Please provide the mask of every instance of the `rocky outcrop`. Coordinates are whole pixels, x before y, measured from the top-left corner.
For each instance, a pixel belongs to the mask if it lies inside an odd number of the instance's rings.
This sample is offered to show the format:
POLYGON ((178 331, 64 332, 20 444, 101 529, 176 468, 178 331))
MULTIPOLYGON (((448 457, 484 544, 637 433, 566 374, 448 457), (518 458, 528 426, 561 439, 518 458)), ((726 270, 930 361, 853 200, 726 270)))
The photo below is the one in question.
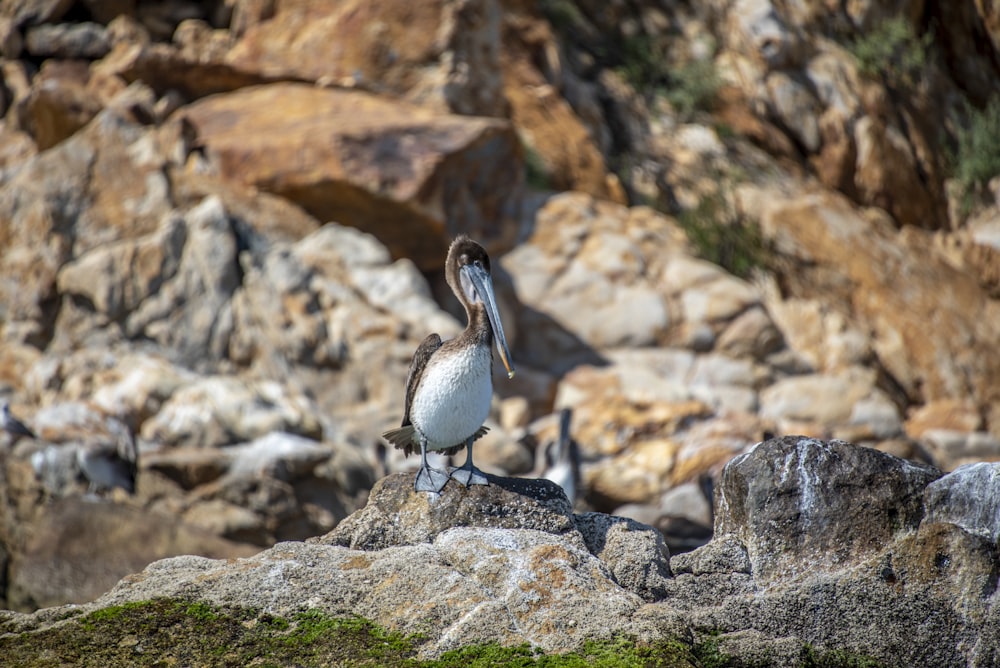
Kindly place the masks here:
POLYGON ((473 643, 531 644, 549 653, 576 649, 585 640, 625 636, 648 642, 665 639, 696 646, 710 639, 725 665, 798 665, 806 651, 847 657, 863 656, 887 666, 993 665, 1000 650, 995 595, 999 562, 996 488, 982 485, 997 474, 995 465, 963 468, 946 475, 870 449, 796 436, 766 441, 729 464, 723 472, 715 538, 708 545, 672 559, 669 570, 658 534, 641 524, 596 513, 573 515, 563 494, 549 482, 491 478, 491 486, 467 489, 451 482, 441 495, 412 492, 412 475, 395 475, 376 484, 368 505, 323 539, 279 544, 250 558, 226 561, 184 556, 154 563, 91 604, 24 615, 6 613, 1 622, 28 643, 36 630, 77 623, 88 612, 124 603, 162 597, 261 611, 278 618, 311 608, 333 616, 360 615, 396 630, 425 636, 419 652, 427 657, 473 643), (990 510, 985 515, 945 489, 983 490, 990 510))
MULTIPOLYGON (((733 488, 722 467, 773 433, 855 442, 947 470, 1000 459, 998 328, 1000 187, 953 150, 973 128, 990 135, 984 106, 996 90, 1000 22, 985 3, 778 3, 760 0, 689 3, 487 0, 448 2, 119 2, 12 0, 0 10, 0 392, 40 439, 1 439, 0 547, 12 605, 90 599, 96 587, 27 592, 27 583, 82 557, 41 544, 34 528, 73 525, 50 512, 73 505, 100 528, 105 508, 88 497, 79 457, 107 442, 108 431, 135 433, 139 459, 135 492, 96 490, 131 520, 107 535, 102 554, 125 554, 136 544, 157 545, 147 559, 188 551, 227 557, 329 532, 366 501, 375 480, 414 466, 376 436, 399 421, 409 357, 426 334, 454 335, 464 317, 439 272, 449 237, 465 231, 487 244, 518 375, 498 380, 488 436, 477 443, 477 460, 494 476, 550 474, 544 454, 566 407, 581 460, 574 509, 546 510, 581 554, 598 560, 617 583, 646 601, 675 583, 641 522, 660 529, 675 553, 702 545, 713 535, 713 487, 746 516, 739 528, 781 520, 800 532, 777 552, 734 527, 697 561, 754 570, 769 588, 805 563, 834 571, 875 554, 902 524, 914 531, 909 549, 977 545, 991 506, 977 504, 986 483, 958 486, 933 525, 918 523, 919 464, 906 476, 876 456, 788 454, 782 506, 733 488), (844 469, 873 466, 870 540, 804 538, 835 523, 854 487, 844 469), (831 487, 801 506, 799 462, 830 466, 831 487), (619 557, 629 552, 648 554, 652 571, 619 557)), ((107 583, 140 567, 140 557, 115 562, 89 581, 107 583)), ((447 513, 419 539, 441 541, 442 529, 474 521, 447 513)), ((773 628, 726 635, 727 645, 746 645, 773 628)), ((897 568, 933 577, 922 555, 897 568)), ((399 481, 395 507, 413 509, 399 481)), ((490 514, 483 498, 466 515, 490 514)), ((732 475, 758 460, 747 454, 732 475)))

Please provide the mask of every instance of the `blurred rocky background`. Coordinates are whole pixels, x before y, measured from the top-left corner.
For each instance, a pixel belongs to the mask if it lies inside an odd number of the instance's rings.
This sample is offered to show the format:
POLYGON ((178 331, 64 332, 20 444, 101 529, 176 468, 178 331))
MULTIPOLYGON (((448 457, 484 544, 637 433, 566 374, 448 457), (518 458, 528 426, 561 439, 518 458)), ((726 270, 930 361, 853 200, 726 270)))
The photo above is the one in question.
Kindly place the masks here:
POLYGON ((427 332, 455 335, 465 323, 439 269, 450 238, 465 231, 489 249, 518 376, 498 379, 490 435, 477 444, 476 463, 493 474, 537 476, 550 472, 561 409, 571 408, 570 432, 580 464, 575 507, 623 515, 658 527, 675 554, 711 538, 713 490, 724 463, 773 433, 842 439, 951 470, 963 463, 1000 460, 1000 83, 1000 9, 973 0, 828 3, 541 0, 358 1, 256 0, 180 1, 4 0, 0 10, 0 395, 36 437, 1 433, 0 601, 18 610, 92 599, 154 559, 177 554, 244 557, 280 541, 324 534, 363 503, 377 478, 415 465, 384 449, 377 434, 399 423, 409 357, 427 332))

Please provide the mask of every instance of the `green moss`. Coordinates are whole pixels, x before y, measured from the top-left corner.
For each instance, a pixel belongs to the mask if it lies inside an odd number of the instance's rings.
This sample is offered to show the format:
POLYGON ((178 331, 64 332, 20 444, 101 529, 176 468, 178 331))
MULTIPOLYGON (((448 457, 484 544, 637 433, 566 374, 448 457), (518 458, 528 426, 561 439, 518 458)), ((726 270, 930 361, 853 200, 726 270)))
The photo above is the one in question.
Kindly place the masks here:
MULTIPOLYGON (((734 665, 732 658, 719 652, 717 641, 712 637, 693 648, 673 639, 647 644, 623 638, 611 641, 589 641, 579 651, 562 654, 547 654, 531 646, 504 647, 494 644, 468 646, 446 653, 436 660, 418 660, 415 654, 426 638, 387 631, 359 617, 336 618, 315 610, 300 612, 286 619, 250 609, 218 607, 198 602, 161 599, 106 608, 45 630, 0 637, 0 652, 4 665, 37 668, 71 665, 100 667, 209 665, 214 666, 381 666, 413 668, 486 668, 516 667, 565 668, 707 668, 734 665)), ((802 668, 874 668, 880 664, 869 659, 839 652, 820 653, 804 645, 802 668)))
MULTIPOLYGON (((800 659, 796 668, 884 668, 884 664, 872 658, 840 650, 821 651, 804 642, 799 653, 800 659)), ((763 659, 759 662, 731 656, 720 648, 720 634, 710 634, 692 648, 692 652, 701 668, 727 668, 731 666, 739 666, 743 668, 768 668, 776 664, 774 659, 763 659)))

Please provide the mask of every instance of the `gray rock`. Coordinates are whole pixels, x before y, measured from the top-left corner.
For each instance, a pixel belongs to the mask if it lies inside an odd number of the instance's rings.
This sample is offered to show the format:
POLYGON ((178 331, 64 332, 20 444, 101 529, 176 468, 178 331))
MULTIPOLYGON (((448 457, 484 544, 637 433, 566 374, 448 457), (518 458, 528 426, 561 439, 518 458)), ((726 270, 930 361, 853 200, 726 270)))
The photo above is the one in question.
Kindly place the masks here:
POLYGON ((766 583, 777 578, 793 577, 851 562, 881 549, 903 532, 917 528, 923 513, 923 493, 928 484, 941 475, 936 469, 897 458, 878 451, 837 441, 823 442, 803 437, 790 436, 763 442, 745 454, 735 457, 725 468, 718 487, 716 537, 735 536, 747 547, 755 582, 766 583))
MULTIPOLYGON (((186 556, 163 560, 124 580, 98 601, 78 607, 3 618, 6 627, 30 632, 106 606, 167 596, 259 610, 281 617, 312 608, 334 616, 360 615, 395 630, 425 635, 420 656, 431 657, 470 643, 531 644, 549 652, 577 649, 587 640, 631 636, 647 642, 668 638, 710 647, 730 665, 795 666, 827 656, 867 656, 887 666, 995 666, 1000 653, 1000 612, 994 602, 1000 563, 995 542, 947 521, 921 521, 923 492, 938 472, 844 443, 789 437, 768 441, 732 463, 722 477, 716 539, 700 549, 672 558, 674 577, 657 573, 657 601, 649 603, 618 585, 637 581, 649 594, 652 579, 637 577, 642 566, 662 563, 658 540, 632 521, 593 514, 572 517, 566 500, 550 483, 491 478, 490 487, 466 489, 451 483, 438 498, 412 492, 412 475, 393 475, 378 484, 368 505, 323 539, 277 545, 246 559, 223 561, 186 556), (821 560, 815 550, 833 551, 830 540, 852 544, 852 554, 821 560), (774 568, 785 558, 810 568, 774 568), (361 550, 336 544, 355 540, 361 550), (774 552, 764 560, 761 546, 774 552), (622 568, 629 552, 634 562, 622 568)), ((971 468, 938 487, 984 475, 971 468)), ((218 512, 232 514, 232 507, 217 502, 218 512)))
POLYGON ((424 633, 431 639, 421 650, 430 657, 471 642, 530 643, 549 651, 564 651, 579 646, 585 638, 611 638, 641 604, 640 599, 618 588, 599 559, 546 532, 465 527, 442 532, 433 542, 365 552, 315 543, 281 543, 250 558, 231 563, 195 557, 179 557, 154 563, 137 576, 124 580, 94 605, 100 607, 164 596, 180 596, 213 603, 260 609, 279 616, 316 607, 335 615, 357 614, 406 633, 424 633))
POLYGON ((574 523, 571 506, 561 488, 547 480, 504 478, 488 475, 490 485, 465 488, 452 480, 439 495, 413 491, 413 474, 394 474, 380 480, 372 489, 367 506, 345 520, 330 534, 321 538, 321 542, 364 550, 377 550, 398 545, 411 545, 433 541, 441 533, 456 526, 475 526, 489 528, 530 529, 567 537, 581 549, 587 549, 574 523))
POLYGON ((288 433, 272 432, 247 444, 228 447, 225 452, 233 459, 228 474, 253 478, 267 476, 286 481, 291 481, 309 474, 318 466, 331 457, 331 451, 321 446, 315 441, 288 433))
POLYGON ((928 485, 925 492, 926 517, 924 523, 941 522, 952 524, 971 534, 984 538, 994 544, 1000 543, 1000 463, 981 462, 962 466, 928 485))
POLYGON ((635 592, 647 601, 654 601, 664 597, 666 591, 665 582, 671 578, 668 549, 660 532, 650 526, 631 520, 599 513, 586 513, 575 516, 574 520, 586 543, 588 550, 608 566, 615 582, 629 591, 635 592))
POLYGON ((86 23, 68 24, 40 25, 29 29, 25 36, 25 48, 33 57, 50 57, 68 59, 100 59, 111 50, 111 42, 105 26, 95 23, 86 23))

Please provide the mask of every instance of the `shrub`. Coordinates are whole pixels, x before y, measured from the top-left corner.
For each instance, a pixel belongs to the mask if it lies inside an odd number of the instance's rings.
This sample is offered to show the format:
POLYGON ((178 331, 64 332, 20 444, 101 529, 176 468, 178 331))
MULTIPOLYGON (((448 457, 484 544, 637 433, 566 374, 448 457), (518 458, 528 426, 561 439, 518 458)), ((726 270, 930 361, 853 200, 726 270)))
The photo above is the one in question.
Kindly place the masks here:
POLYGON ((917 35, 912 25, 906 18, 898 17, 883 21, 869 32, 859 37, 848 46, 849 50, 858 61, 858 68, 862 75, 874 78, 883 77, 886 84, 901 87, 913 87, 920 78, 921 74, 927 63, 929 50, 933 37, 929 32, 917 35))

